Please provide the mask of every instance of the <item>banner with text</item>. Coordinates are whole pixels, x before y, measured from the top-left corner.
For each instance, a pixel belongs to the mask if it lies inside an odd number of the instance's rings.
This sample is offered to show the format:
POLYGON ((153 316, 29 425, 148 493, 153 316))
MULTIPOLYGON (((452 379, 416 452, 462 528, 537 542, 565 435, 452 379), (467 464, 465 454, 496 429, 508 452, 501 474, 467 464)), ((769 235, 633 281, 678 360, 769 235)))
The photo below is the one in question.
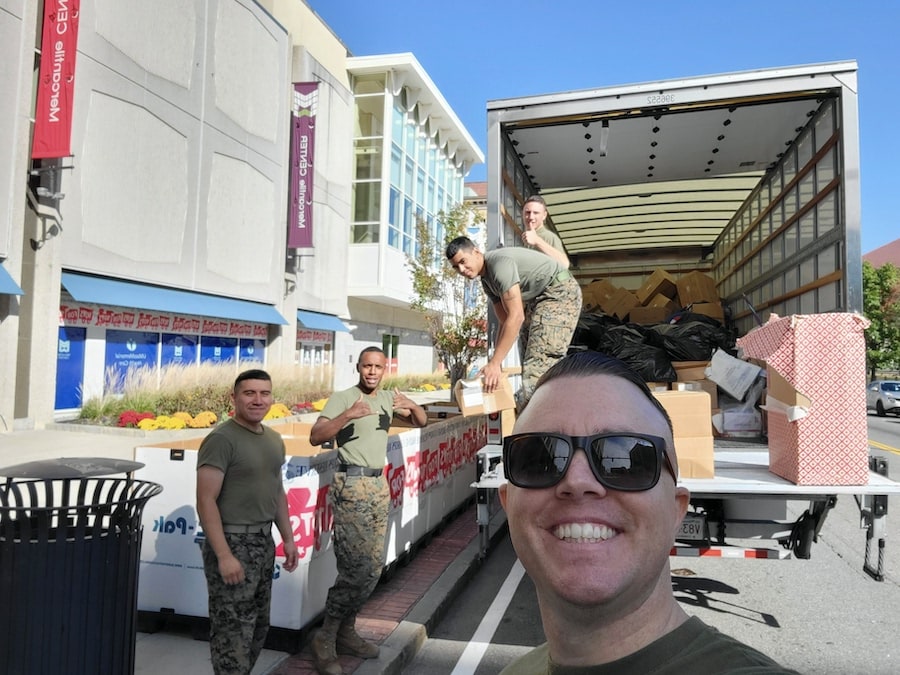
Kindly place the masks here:
POLYGON ((313 247, 312 215, 315 132, 315 126, 318 103, 318 83, 294 83, 292 107, 290 174, 290 195, 288 248, 309 248, 313 247))
POLYGON ((72 110, 74 103, 74 82, 80 0, 45 0, 41 50, 32 152, 32 158, 38 159, 67 157, 71 155, 71 136, 72 110))

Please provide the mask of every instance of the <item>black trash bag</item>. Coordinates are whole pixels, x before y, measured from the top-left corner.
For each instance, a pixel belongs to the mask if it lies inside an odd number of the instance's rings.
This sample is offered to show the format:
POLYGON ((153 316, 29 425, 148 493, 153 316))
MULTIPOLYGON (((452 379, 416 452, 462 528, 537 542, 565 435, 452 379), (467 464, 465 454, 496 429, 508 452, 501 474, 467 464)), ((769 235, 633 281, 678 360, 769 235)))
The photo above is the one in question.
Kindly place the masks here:
POLYGON ((583 312, 577 325, 571 342, 572 346, 583 346, 596 351, 605 351, 598 346, 605 340, 606 334, 610 329, 622 325, 620 321, 601 312, 583 312))
POLYGON ((714 351, 719 348, 733 349, 734 341, 728 330, 716 321, 702 315, 692 314, 684 316, 677 324, 657 324, 651 327, 659 339, 659 343, 669 356, 672 361, 705 361, 710 359, 714 351))
POLYGON ((669 356, 663 348, 653 344, 655 339, 650 330, 646 327, 635 324, 625 324, 608 329, 601 342, 602 346, 598 350, 620 359, 631 367, 646 381, 673 381, 678 378, 669 356))

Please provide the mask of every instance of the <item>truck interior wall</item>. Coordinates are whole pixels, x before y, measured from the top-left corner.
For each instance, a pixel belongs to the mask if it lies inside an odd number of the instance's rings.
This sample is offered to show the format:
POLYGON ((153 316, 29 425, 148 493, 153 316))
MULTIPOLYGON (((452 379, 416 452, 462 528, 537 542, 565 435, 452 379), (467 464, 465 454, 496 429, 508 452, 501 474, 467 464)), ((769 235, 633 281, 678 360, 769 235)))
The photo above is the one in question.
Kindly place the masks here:
POLYGON ((799 132, 777 165, 768 171, 723 232, 715 246, 713 271, 723 302, 730 311, 738 334, 744 334, 756 325, 757 319, 748 306, 748 301, 763 321, 772 311, 781 316, 836 311, 852 305, 847 293, 844 243, 848 236, 847 219, 841 191, 843 167, 839 98, 829 98, 822 102, 817 112, 799 132))

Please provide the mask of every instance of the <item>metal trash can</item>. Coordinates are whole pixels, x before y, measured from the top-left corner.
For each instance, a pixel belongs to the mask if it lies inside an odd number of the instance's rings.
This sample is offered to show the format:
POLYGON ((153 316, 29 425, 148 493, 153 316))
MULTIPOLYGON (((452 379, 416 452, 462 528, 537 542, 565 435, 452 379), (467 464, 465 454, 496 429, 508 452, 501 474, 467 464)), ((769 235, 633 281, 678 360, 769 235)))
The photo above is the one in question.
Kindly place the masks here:
POLYGON ((0 470, 7 480, 0 482, 0 672, 24 675, 52 674, 117 675, 134 673, 137 618, 137 586, 142 532, 141 515, 147 500, 163 491, 160 484, 132 479, 131 472, 144 464, 104 458, 79 458, 34 462, 0 470), (98 477, 125 471, 126 477, 98 477))

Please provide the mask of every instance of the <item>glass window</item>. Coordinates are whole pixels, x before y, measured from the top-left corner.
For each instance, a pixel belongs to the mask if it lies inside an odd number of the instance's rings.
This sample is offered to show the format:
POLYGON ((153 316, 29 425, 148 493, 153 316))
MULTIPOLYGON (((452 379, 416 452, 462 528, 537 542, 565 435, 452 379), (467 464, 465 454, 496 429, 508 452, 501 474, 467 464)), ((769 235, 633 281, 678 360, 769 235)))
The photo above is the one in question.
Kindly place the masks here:
POLYGON ((402 147, 404 139, 403 131, 404 129, 404 112, 395 98, 395 103, 393 107, 392 118, 392 142, 402 147))
POLYGON ((384 133, 383 115, 384 105, 384 95, 356 97, 356 112, 357 116, 355 132, 355 138, 366 137, 382 137, 384 133))
POLYGON ((357 223, 352 226, 351 232, 353 243, 377 243, 379 239, 378 223, 357 223))
POLYGON ((382 162, 381 147, 382 143, 381 139, 356 139, 354 142, 355 147, 356 167, 355 178, 358 180, 375 179, 381 178, 382 162))
POLYGON ((405 161, 404 189, 404 193, 409 196, 414 196, 415 166, 412 158, 407 157, 405 161))
POLYGON ((407 154, 412 157, 415 157, 416 151, 416 145, 417 127, 415 123, 411 118, 407 117, 406 123, 404 127, 404 148, 407 154))
POLYGON ((403 166, 402 151, 397 145, 392 145, 391 156, 391 184, 399 189, 402 185, 402 170, 403 166))
POLYGON ((380 182, 356 182, 353 186, 353 193, 352 197, 353 201, 352 209, 354 222, 377 221, 380 219, 380 182))
POLYGON ((417 172, 416 190, 415 197, 416 202, 424 208, 426 203, 425 188, 425 174, 422 168, 420 167, 417 172))

